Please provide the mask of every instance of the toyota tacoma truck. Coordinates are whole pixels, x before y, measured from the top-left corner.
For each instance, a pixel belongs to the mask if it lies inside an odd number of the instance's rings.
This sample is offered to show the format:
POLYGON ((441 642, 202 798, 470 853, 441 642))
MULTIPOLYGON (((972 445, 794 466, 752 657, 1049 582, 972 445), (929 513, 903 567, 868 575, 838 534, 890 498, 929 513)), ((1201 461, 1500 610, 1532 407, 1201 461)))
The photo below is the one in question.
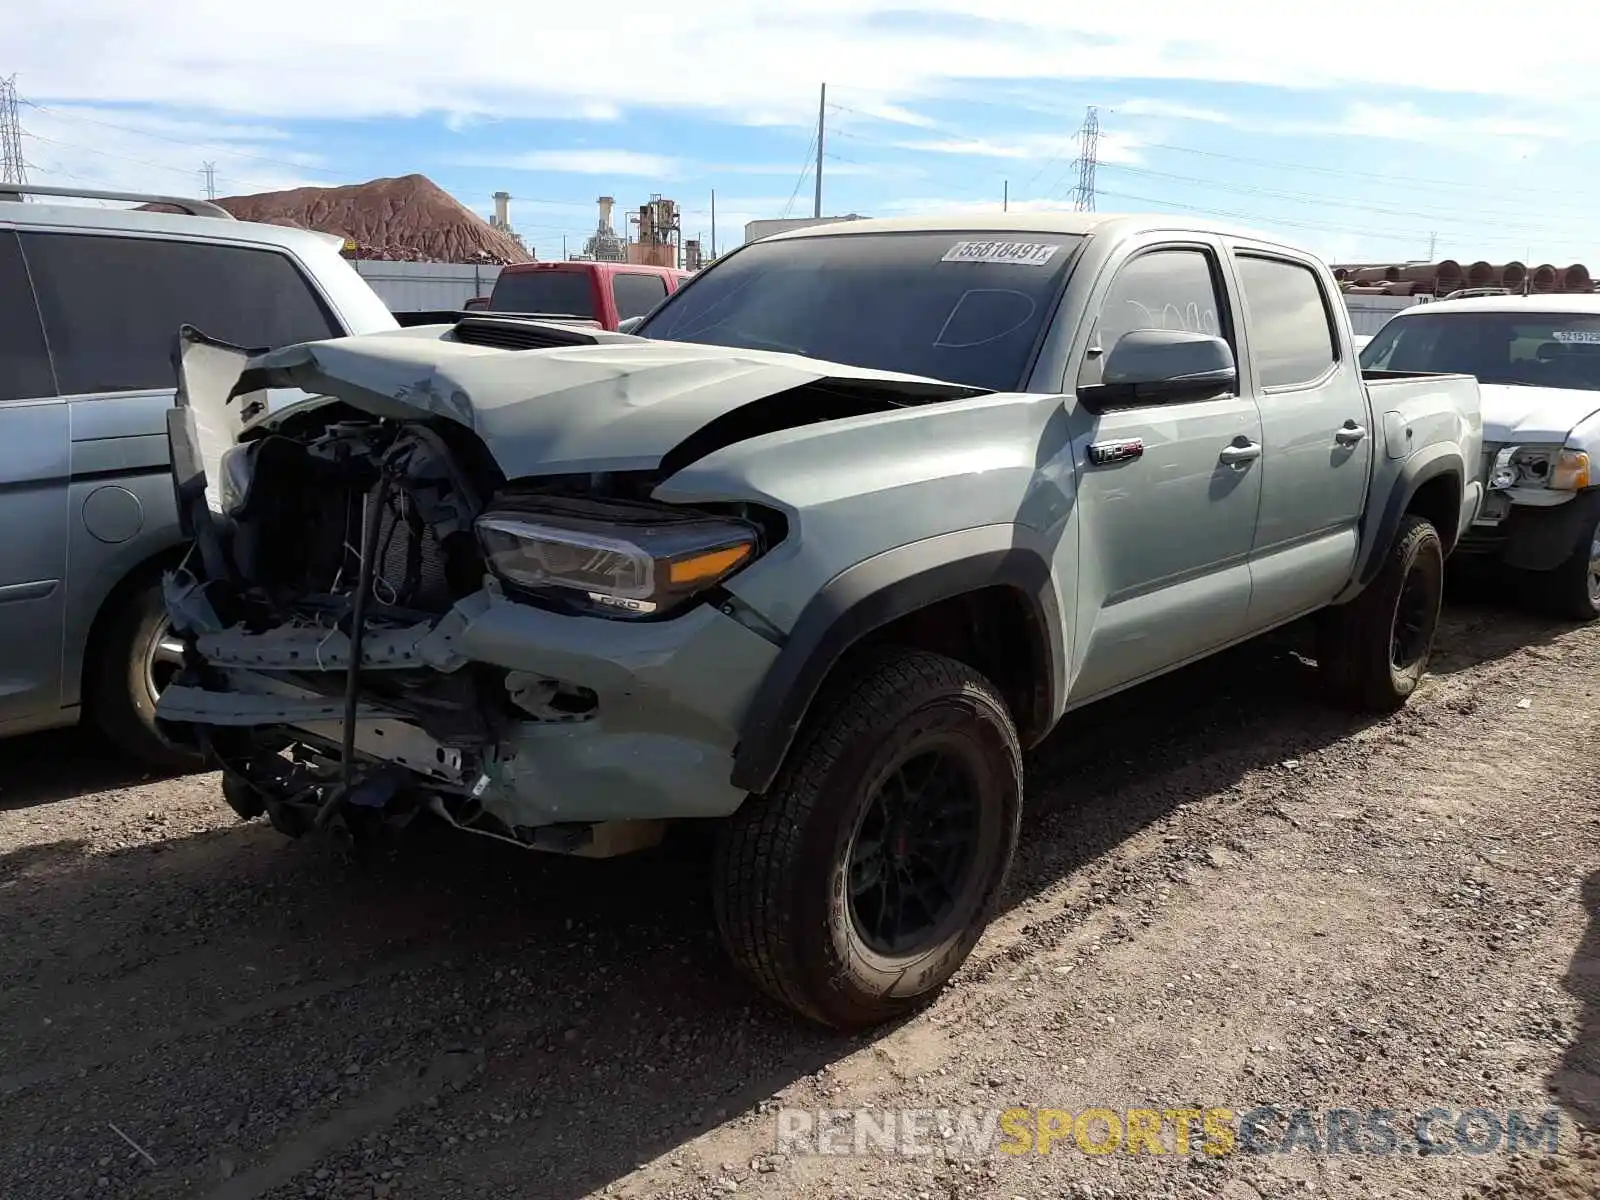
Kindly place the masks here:
POLYGON ((1363 353, 1363 364, 1378 369, 1470 373, 1479 380, 1483 407, 1486 493, 1481 512, 1462 537, 1462 554, 1495 560, 1518 573, 1534 600, 1555 615, 1586 622, 1600 616, 1600 295, 1502 295, 1442 301, 1403 311, 1388 322, 1363 353))
POLYGON ((651 843, 669 820, 716 820, 715 917, 732 957, 771 997, 833 1027, 867 1027, 925 1001, 962 964, 997 906, 1018 839, 1023 755, 1071 710, 1313 613, 1330 693, 1364 711, 1398 709, 1424 674, 1438 617, 1444 559, 1476 512, 1481 434, 1476 383, 1469 376, 1361 377, 1333 278, 1310 254, 1258 237, 1152 218, 1090 215, 853 222, 770 237, 725 256, 628 334, 476 313, 447 326, 328 340, 250 357, 190 329, 181 336, 184 387, 170 416, 177 490, 199 551, 166 585, 187 666, 161 698, 161 718, 220 762, 228 802, 292 835, 319 828, 359 835, 423 817, 525 847, 599 857, 651 843), (261 394, 286 385, 317 397, 260 418, 261 394))

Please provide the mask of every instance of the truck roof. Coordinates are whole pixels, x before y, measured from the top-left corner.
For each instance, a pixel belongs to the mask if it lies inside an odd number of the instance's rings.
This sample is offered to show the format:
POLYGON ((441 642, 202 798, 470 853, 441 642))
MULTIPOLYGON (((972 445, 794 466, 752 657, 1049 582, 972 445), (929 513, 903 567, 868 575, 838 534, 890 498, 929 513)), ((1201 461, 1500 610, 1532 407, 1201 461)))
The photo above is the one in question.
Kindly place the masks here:
POLYGON ((556 270, 568 270, 590 272, 600 274, 624 272, 633 273, 648 273, 672 276, 687 276, 692 273, 682 269, 649 264, 624 263, 594 260, 551 260, 508 264, 501 269, 501 274, 556 270))
POLYGON ((1126 235, 1152 231, 1197 232, 1222 235, 1301 250, 1277 236, 1187 215, 1082 212, 960 213, 916 217, 860 219, 791 230, 760 239, 764 242, 822 237, 857 236, 878 233, 937 232, 995 234, 1045 233, 1067 235, 1126 235))
POLYGON ((1600 314, 1600 293, 1535 293, 1527 295, 1482 296, 1415 304, 1394 313, 1395 318, 1422 314, 1464 312, 1509 313, 1532 312, 1582 314, 1600 314))

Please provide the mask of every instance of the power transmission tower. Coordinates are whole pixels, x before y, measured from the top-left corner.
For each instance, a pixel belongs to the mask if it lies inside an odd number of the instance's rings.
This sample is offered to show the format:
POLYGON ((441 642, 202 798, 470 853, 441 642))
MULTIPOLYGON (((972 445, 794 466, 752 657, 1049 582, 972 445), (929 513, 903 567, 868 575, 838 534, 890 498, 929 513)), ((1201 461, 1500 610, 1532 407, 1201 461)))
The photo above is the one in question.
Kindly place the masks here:
POLYGON ((0 79, 0 182, 22 184, 28 182, 22 143, 22 132, 20 118, 20 108, 14 76, 0 79))
POLYGON ((1078 211, 1095 211, 1095 175, 1098 150, 1099 128, 1097 107, 1091 106, 1087 109, 1085 120, 1078 133, 1079 155, 1077 160, 1078 172, 1078 182, 1071 193, 1074 209, 1078 211))
POLYGON ((208 161, 203 163, 202 172, 204 183, 205 199, 214 201, 216 197, 215 176, 215 163, 208 161))

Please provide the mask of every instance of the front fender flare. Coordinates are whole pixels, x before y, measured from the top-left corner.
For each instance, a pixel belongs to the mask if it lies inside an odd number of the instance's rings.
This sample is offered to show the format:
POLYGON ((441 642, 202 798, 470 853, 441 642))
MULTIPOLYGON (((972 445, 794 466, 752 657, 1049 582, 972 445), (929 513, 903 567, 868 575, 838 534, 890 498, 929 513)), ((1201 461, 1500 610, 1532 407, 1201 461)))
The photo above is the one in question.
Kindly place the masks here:
POLYGON ((1016 589, 1032 608, 1043 636, 1043 680, 1048 690, 1035 739, 1052 725, 1065 693, 1066 668, 1062 622, 1051 571, 1051 557, 1038 534, 1020 525, 991 525, 928 538, 874 556, 840 572, 806 604, 785 641, 784 648, 754 696, 741 727, 731 780, 738 789, 758 794, 770 788, 825 678, 849 649, 874 630, 934 603, 985 588, 1004 586, 1016 589))

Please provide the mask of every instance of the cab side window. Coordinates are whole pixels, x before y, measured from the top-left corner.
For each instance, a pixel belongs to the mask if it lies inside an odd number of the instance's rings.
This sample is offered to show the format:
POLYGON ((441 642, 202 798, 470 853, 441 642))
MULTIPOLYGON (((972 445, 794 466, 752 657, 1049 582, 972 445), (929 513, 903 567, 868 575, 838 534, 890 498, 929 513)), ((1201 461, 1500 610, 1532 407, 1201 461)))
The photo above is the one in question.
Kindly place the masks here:
POLYGON ((1241 254, 1236 258, 1246 311, 1249 316, 1249 342, 1257 373, 1257 386, 1264 388, 1286 387, 1314 383, 1329 372, 1337 358, 1328 303, 1316 274, 1309 267, 1284 260, 1241 254))
POLYGON ((56 395, 55 383, 31 284, 15 234, 7 230, 0 230, 0 316, 0 401, 52 397, 56 395))
POLYGON ((667 297, 667 287, 664 279, 660 276, 637 273, 617 273, 613 279, 613 295, 620 319, 646 315, 667 297))
POLYGON ((250 349, 266 349, 339 336, 339 327, 291 258, 273 250, 201 242, 65 233, 24 233, 20 240, 34 285, 61 392, 70 395, 173 388, 177 384, 171 354, 179 327, 189 323, 210 336, 250 349))
POLYGON ((1091 346, 1099 346, 1100 354, 1087 354, 1079 372, 1078 387, 1098 385, 1105 357, 1123 334, 1140 329, 1174 329, 1229 338, 1229 326, 1224 302, 1218 290, 1212 257, 1204 250, 1188 247, 1156 250, 1138 255, 1120 268, 1102 304, 1091 346))

